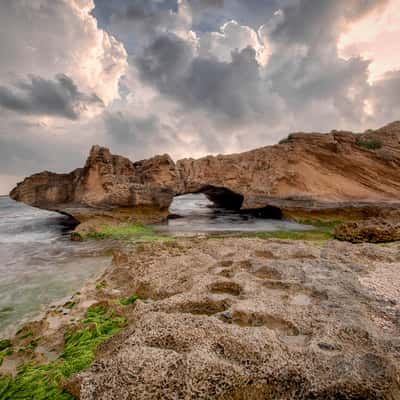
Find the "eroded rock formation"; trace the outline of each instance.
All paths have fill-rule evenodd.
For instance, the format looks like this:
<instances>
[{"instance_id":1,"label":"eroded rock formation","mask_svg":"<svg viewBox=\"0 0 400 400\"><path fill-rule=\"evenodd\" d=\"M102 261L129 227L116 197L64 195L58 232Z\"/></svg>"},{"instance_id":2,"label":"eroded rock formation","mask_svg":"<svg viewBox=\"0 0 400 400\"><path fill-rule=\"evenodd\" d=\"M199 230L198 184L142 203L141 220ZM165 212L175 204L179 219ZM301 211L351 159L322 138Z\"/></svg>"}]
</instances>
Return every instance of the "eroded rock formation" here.
<instances>
[{"instance_id":1,"label":"eroded rock formation","mask_svg":"<svg viewBox=\"0 0 400 400\"><path fill-rule=\"evenodd\" d=\"M398 272L399 244L383 247L371 244L353 245L332 240L319 247L302 242L265 241L256 239L224 239L219 241L201 240L162 244L154 243L141 246L140 250L116 255L113 266L101 277L106 289L93 291L103 304L116 296L137 294L142 298L129 308L129 326L124 332L101 347L93 366L74 377L64 386L80 400L155 399L195 399L242 400L246 399L317 400L337 399L394 400L400 397L399 326L398 312L399 278Z\"/></svg>"},{"instance_id":2,"label":"eroded rock formation","mask_svg":"<svg viewBox=\"0 0 400 400\"><path fill-rule=\"evenodd\" d=\"M353 221L340 224L334 228L334 235L337 239L357 243L365 242L378 243L396 241L400 241L400 222L391 220L370 218L364 221Z\"/></svg>"},{"instance_id":3,"label":"eroded rock formation","mask_svg":"<svg viewBox=\"0 0 400 400\"><path fill-rule=\"evenodd\" d=\"M203 192L218 205L229 208L254 209L264 209L275 214L278 208L285 217L302 218L312 217L353 219L382 216L399 207L395 202L400 196L400 122L396 122L374 131L370 130L362 134L334 130L330 134L298 133L290 135L283 143L238 154L210 156L199 159L185 159L174 162L167 154L136 162L121 156L112 155L108 149L97 146L92 148L84 168L77 169L68 174L56 174L47 171L33 175L17 185L10 195L14 199L36 207L57 211L71 215L81 223L93 218L108 218L150 222L162 220L168 215L168 208L174 196L186 193Z\"/></svg>"}]
</instances>

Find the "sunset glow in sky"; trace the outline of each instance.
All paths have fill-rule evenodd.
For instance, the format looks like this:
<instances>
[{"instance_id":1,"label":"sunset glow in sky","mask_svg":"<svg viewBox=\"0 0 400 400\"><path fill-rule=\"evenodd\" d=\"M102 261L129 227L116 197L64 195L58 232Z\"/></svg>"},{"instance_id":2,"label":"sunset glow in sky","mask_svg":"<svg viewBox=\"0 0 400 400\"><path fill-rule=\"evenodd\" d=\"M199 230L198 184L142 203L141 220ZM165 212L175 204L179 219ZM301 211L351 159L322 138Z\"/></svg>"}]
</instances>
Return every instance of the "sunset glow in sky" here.
<instances>
[{"instance_id":1,"label":"sunset glow in sky","mask_svg":"<svg viewBox=\"0 0 400 400\"><path fill-rule=\"evenodd\" d=\"M210 153L236 152L274 143L292 131L329 131L333 129L363 130L377 127L400 118L400 0L112 0L0 0L0 162L0 194L5 194L24 176L43 170L66 171L82 165L91 144L101 144L132 159L141 159L159 153L168 153L175 159L187 156L197 157Z\"/></svg>"},{"instance_id":2,"label":"sunset glow in sky","mask_svg":"<svg viewBox=\"0 0 400 400\"><path fill-rule=\"evenodd\" d=\"M392 0L385 3L380 7L360 20L351 24L348 29L339 37L338 46L340 57L348 58L360 56L371 61L369 68L369 81L372 82L384 78L384 74L389 71L395 71L400 69L400 0Z\"/></svg>"}]
</instances>

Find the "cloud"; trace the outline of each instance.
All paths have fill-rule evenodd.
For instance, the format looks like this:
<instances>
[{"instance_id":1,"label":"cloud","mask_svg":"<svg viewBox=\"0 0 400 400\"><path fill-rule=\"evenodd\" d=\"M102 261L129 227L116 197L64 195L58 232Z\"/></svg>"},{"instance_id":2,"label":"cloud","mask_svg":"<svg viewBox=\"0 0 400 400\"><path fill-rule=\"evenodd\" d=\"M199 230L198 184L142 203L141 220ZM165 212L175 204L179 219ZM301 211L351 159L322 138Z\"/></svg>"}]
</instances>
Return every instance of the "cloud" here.
<instances>
[{"instance_id":1,"label":"cloud","mask_svg":"<svg viewBox=\"0 0 400 400\"><path fill-rule=\"evenodd\" d=\"M341 128L359 131L399 118L399 73L394 50L380 37L389 38L395 44L400 16L392 4L397 0L345 0L329 1L299 0L147 0L95 0L15 0L2 4L0 46L6 56L0 60L0 113L2 120L0 131L0 174L17 175L44 168L62 170L81 164L90 145L96 143L111 147L113 151L136 159L167 152L175 158L221 152L235 152L273 143L291 131L328 131ZM356 27L376 16L380 18L368 35L355 35ZM380 72L371 80L372 66L379 64ZM346 32L353 41L342 41ZM53 76L62 73L65 80ZM365 38L372 43L362 43ZM370 46L376 40L379 45Z\"/></svg>"},{"instance_id":2,"label":"cloud","mask_svg":"<svg viewBox=\"0 0 400 400\"><path fill-rule=\"evenodd\" d=\"M367 104L371 107L371 114L379 116L379 122L384 123L388 121L399 120L400 112L400 71L387 72L381 79L373 83L370 96Z\"/></svg>"},{"instance_id":3,"label":"cloud","mask_svg":"<svg viewBox=\"0 0 400 400\"><path fill-rule=\"evenodd\" d=\"M345 29L349 23L362 17L379 7L383 7L389 0L350 0L324 1L301 0L282 8L284 17L271 33L272 39L282 42L304 44L311 46L323 45L327 42L336 41L342 29Z\"/></svg>"},{"instance_id":4,"label":"cloud","mask_svg":"<svg viewBox=\"0 0 400 400\"><path fill-rule=\"evenodd\" d=\"M106 32L99 29L96 20L90 13L95 3L91 0L15 0L1 2L0 24L3 30L0 36L0 46L3 55L0 62L0 84L4 86L28 75L39 76L45 79L50 79L60 72L71 78L83 93L96 93L106 105L119 97L118 86L119 79L125 72L127 65L127 55L123 45Z\"/></svg>"},{"instance_id":5,"label":"cloud","mask_svg":"<svg viewBox=\"0 0 400 400\"><path fill-rule=\"evenodd\" d=\"M170 32L186 37L190 29L192 21L192 16L188 5L185 0L179 2L176 0L151 1L135 0L112 2L101 0L96 3L100 7L107 2L108 16L105 18L103 14L103 20L107 21L107 28L122 42L129 53L136 53L149 45L158 35ZM96 15L96 7L94 11Z\"/></svg>"},{"instance_id":6,"label":"cloud","mask_svg":"<svg viewBox=\"0 0 400 400\"><path fill-rule=\"evenodd\" d=\"M316 3L310 0L292 1L277 1L282 8L273 12L262 2L253 1L259 15L264 15L264 24L256 29L233 20L226 21L213 31L197 32L194 40L173 32L153 33L146 46L133 54L130 59L131 70L138 70L137 75L130 84L131 99L141 93L151 93L140 107L156 115L160 121L167 121L169 141L157 146L157 141L143 129L142 140L151 143L150 147L161 149L174 143L176 148L187 149L191 155L201 147L206 152L237 151L274 142L292 130L329 131L334 128L361 130L384 122L383 107L378 105L378 90L372 88L368 81L369 61L357 56L343 59L338 52L337 44L341 29L385 5L383 1L345 1ZM136 137L141 136L136 124L147 116L127 111L124 131ZM229 10L235 13L239 8L235 1L226 2L222 5L211 5L212 10L222 14ZM183 129L192 145L186 146L179 133ZM260 50L267 53L264 64L259 56ZM379 98L383 99L389 87L385 85ZM374 104L375 115L365 111ZM197 9L203 12L207 7L198 4ZM179 114L180 124L171 122ZM254 23L249 14L246 18ZM193 2L188 2L194 11ZM133 100L132 108L137 105Z\"/></svg>"},{"instance_id":7,"label":"cloud","mask_svg":"<svg viewBox=\"0 0 400 400\"><path fill-rule=\"evenodd\" d=\"M221 26L219 32L207 32L200 36L198 42L198 55L205 57L214 57L219 60L228 62L231 61L231 52L238 50L242 50L247 47L252 47L256 52L256 57L259 64L264 65L267 63L270 52L269 44L266 37L260 37L256 31L247 26L243 26L234 20L230 20Z\"/></svg>"},{"instance_id":8,"label":"cloud","mask_svg":"<svg viewBox=\"0 0 400 400\"><path fill-rule=\"evenodd\" d=\"M398 40L400 36L400 10L398 0L389 0L386 7L380 7L349 25L347 30L343 31L339 37L338 47L340 56L347 59L348 58L358 56L371 60L369 67L370 74L369 79L372 82L381 78L385 72L400 69L400 53L398 50Z\"/></svg>"},{"instance_id":9,"label":"cloud","mask_svg":"<svg viewBox=\"0 0 400 400\"><path fill-rule=\"evenodd\" d=\"M260 73L260 67L256 58L256 51L251 47L247 47L240 51L232 51L230 62L220 61L215 58L196 56L192 47L189 43L173 35L166 35L157 38L136 61L142 79L157 87L159 91L179 101L187 107L202 108L215 115L240 121L266 114L270 115L275 114L277 105L273 94L268 93L268 88Z\"/></svg>"},{"instance_id":10,"label":"cloud","mask_svg":"<svg viewBox=\"0 0 400 400\"><path fill-rule=\"evenodd\" d=\"M0 107L9 110L24 114L39 115L58 116L70 119L77 119L80 114L92 106L103 106L102 100L95 94L85 94L79 91L73 80L66 75L62 74L57 74L54 80L49 80L36 76L30 76L28 81L19 81L12 87L0 86Z\"/></svg>"},{"instance_id":11,"label":"cloud","mask_svg":"<svg viewBox=\"0 0 400 400\"><path fill-rule=\"evenodd\" d=\"M96 19L90 14L94 6L93 0L14 0L1 2L0 23L1 27L0 44L2 55L0 62L0 115L2 122L0 128L0 178L4 194L5 180L10 185L10 176L24 176L43 169L66 171L81 165L91 144L102 141L102 133L97 115L119 98L119 81L127 69L127 55L123 45L108 33L98 27Z\"/></svg>"},{"instance_id":12,"label":"cloud","mask_svg":"<svg viewBox=\"0 0 400 400\"><path fill-rule=\"evenodd\" d=\"M112 136L113 141L118 145L124 146L128 145L136 147L140 147L140 152L143 153L151 152L154 145L160 146L160 147L166 144L166 142L163 138L162 126L159 120L155 115L151 115L144 117L137 117L132 118L128 115L120 111L113 113L106 113L104 117L105 125L107 133Z\"/></svg>"}]
</instances>

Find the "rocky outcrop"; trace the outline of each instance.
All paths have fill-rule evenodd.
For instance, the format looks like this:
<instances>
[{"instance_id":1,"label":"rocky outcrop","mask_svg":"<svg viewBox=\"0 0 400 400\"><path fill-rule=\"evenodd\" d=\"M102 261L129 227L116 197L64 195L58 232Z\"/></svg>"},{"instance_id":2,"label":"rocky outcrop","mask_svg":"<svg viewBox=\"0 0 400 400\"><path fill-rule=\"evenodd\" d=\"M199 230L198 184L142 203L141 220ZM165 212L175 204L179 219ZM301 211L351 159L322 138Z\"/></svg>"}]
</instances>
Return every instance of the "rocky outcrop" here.
<instances>
[{"instance_id":1,"label":"rocky outcrop","mask_svg":"<svg viewBox=\"0 0 400 400\"><path fill-rule=\"evenodd\" d=\"M376 219L372 218L364 221L356 221L340 224L335 227L334 236L338 239L355 243L368 242L375 243L396 241L400 241L400 222L382 219Z\"/></svg>"},{"instance_id":2,"label":"rocky outcrop","mask_svg":"<svg viewBox=\"0 0 400 400\"><path fill-rule=\"evenodd\" d=\"M12 198L36 207L62 212L71 215L80 222L95 218L125 219L146 222L161 220L168 215L168 208L174 196L186 193L203 192L219 206L240 209L262 209L275 215L278 208L284 217L295 218L318 217L328 219L335 218L354 219L380 216L390 210L399 208L399 204L394 201L400 197L400 122L395 122L380 129L359 134L334 130L329 134L299 133L292 134L280 144L261 148L238 154L210 156L199 159L183 159L174 163L168 155L157 156L147 160L132 162L124 157L112 155L109 150L98 146L93 147L85 166L68 174L40 173L27 178L10 193Z\"/></svg>"},{"instance_id":3,"label":"rocky outcrop","mask_svg":"<svg viewBox=\"0 0 400 400\"><path fill-rule=\"evenodd\" d=\"M60 212L70 215L80 222L86 222L95 218L104 220L109 219L142 221L147 222L157 221L168 216L168 208L175 194L179 190L176 165L168 155L157 156L151 159L134 163L125 157L112 155L108 149L93 145L84 168L77 169L68 174L58 174L47 172L33 175L27 178L14 189L9 195L14 199L23 202L32 206Z\"/></svg>"},{"instance_id":4,"label":"rocky outcrop","mask_svg":"<svg viewBox=\"0 0 400 400\"><path fill-rule=\"evenodd\" d=\"M139 249L117 254L113 266L100 278L105 289L94 291L100 299L115 304L115 296L139 295L140 299L129 310L129 325L125 331L102 346L93 365L67 382L64 386L80 400L159 399L199 399L232 400L245 399L318 400L337 399L392 400L400 398L399 307L397 303L399 294L399 244L383 247L370 244L353 245L332 240L320 247L297 241L288 242L253 239L224 239L219 241L201 240L141 245Z\"/></svg>"},{"instance_id":5,"label":"rocky outcrop","mask_svg":"<svg viewBox=\"0 0 400 400\"><path fill-rule=\"evenodd\" d=\"M115 253L113 262L96 281L89 281L67 302L61 301L48 308L43 317L22 326L11 340L11 351L1 355L0 378L3 399L36 399L46 390L55 398L69 398L67 394L58 392L55 386L64 375L63 388L79 400L151 400L156 399L273 400L398 400L400 396L400 273L400 242L383 246L374 244L353 244L332 240L317 244L311 242L246 238L226 238L218 240L203 238L182 238L175 241L132 244ZM76 375L69 374L90 362L93 345L113 331L115 318L125 325L121 331L98 346L93 364ZM104 310L103 317L88 320L88 311ZM138 295L136 302L121 302ZM17 374L11 382L7 375ZM78 350L85 349L83 357Z\"/></svg>"}]
</instances>

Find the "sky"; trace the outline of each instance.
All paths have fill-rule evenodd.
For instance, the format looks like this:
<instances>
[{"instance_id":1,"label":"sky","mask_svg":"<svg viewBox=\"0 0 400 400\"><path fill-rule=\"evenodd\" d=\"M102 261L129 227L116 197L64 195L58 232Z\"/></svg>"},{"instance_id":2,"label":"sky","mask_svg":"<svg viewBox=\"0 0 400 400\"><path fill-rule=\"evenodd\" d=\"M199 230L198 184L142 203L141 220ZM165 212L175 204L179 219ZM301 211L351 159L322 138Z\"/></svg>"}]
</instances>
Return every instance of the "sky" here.
<instances>
[{"instance_id":1,"label":"sky","mask_svg":"<svg viewBox=\"0 0 400 400\"><path fill-rule=\"evenodd\" d=\"M92 144L107 146L112 152L137 160L168 152L175 159L213 154L238 152L275 143L289 133L298 131L327 132L333 129L363 131L400 119L400 0L65 0L0 0L0 194L5 194L25 176L44 170L66 172L82 165Z\"/></svg>"}]
</instances>

